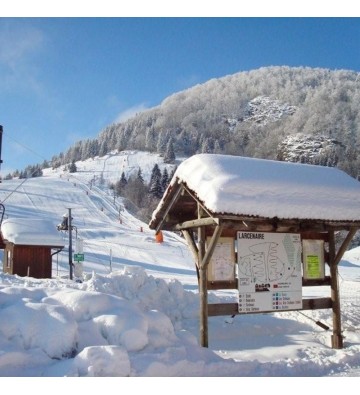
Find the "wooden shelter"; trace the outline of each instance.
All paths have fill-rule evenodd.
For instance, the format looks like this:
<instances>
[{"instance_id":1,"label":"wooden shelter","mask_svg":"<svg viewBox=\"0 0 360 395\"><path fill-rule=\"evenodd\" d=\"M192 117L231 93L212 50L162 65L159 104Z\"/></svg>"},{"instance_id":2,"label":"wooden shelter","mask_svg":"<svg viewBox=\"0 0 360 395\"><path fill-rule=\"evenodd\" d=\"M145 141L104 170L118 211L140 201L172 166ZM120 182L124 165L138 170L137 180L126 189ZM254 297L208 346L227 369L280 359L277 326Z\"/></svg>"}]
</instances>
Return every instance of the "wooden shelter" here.
<instances>
[{"instance_id":1,"label":"wooden shelter","mask_svg":"<svg viewBox=\"0 0 360 395\"><path fill-rule=\"evenodd\" d=\"M30 276L36 278L51 278L52 274L52 257L64 248L64 242L57 231L55 226L51 221L35 219L19 218L7 219L2 222L0 236L0 248L4 248L3 265L3 273L15 274L21 276Z\"/></svg>"},{"instance_id":2,"label":"wooden shelter","mask_svg":"<svg viewBox=\"0 0 360 395\"><path fill-rule=\"evenodd\" d=\"M332 309L333 325L332 348L343 348L340 301L338 283L338 264L356 232L360 227L360 183L345 173L335 168L223 155L201 154L192 157L181 163L164 195L153 213L149 226L157 232L161 230L180 231L186 240L194 258L198 276L200 300L200 341L202 346L208 347L208 317L212 316L313 309ZM208 304L208 290L237 289L239 294L237 303ZM303 286L329 286L329 297L303 299L302 292ZM340 246L336 249L335 234L340 231L345 235Z\"/></svg>"}]
</instances>

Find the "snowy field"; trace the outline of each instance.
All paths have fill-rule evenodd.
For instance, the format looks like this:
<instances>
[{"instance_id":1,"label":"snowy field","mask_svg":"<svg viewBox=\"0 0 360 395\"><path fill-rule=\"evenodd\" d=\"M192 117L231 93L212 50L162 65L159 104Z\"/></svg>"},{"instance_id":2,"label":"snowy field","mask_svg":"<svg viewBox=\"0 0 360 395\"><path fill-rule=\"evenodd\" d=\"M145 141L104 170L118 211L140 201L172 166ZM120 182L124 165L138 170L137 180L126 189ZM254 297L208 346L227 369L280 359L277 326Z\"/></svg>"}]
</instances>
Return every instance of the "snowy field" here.
<instances>
[{"instance_id":1,"label":"snowy field","mask_svg":"<svg viewBox=\"0 0 360 395\"><path fill-rule=\"evenodd\" d=\"M174 233L164 232L164 243L155 243L155 233L125 210L120 199L114 199L105 187L91 183L94 173L119 177L123 169L119 166L126 161L134 168L139 165L144 169L149 159L144 154L130 152L97 160L90 160L77 164L80 171L71 175L60 170L47 172L40 178L4 181L0 186L0 199L6 207L5 218L26 217L51 219L56 227L68 209L72 208L73 222L84 245L83 282L69 280L68 253L66 249L53 258L53 278L44 280L0 274L0 377L7 377L170 377L268 377L318 377L356 378L360 376L360 249L348 250L339 266L343 332L345 347L341 350L331 349L332 319L330 310L262 314L209 318L209 349L199 347L199 302L196 273L192 257L183 239ZM209 301L236 301L236 292L210 292ZM304 288L304 296L330 296L329 287ZM331 329L325 330L317 325L317 320L325 324ZM66 246L69 233L61 232ZM333 380L330 391L337 387ZM147 165L148 173L154 165Z\"/></svg>"}]
</instances>

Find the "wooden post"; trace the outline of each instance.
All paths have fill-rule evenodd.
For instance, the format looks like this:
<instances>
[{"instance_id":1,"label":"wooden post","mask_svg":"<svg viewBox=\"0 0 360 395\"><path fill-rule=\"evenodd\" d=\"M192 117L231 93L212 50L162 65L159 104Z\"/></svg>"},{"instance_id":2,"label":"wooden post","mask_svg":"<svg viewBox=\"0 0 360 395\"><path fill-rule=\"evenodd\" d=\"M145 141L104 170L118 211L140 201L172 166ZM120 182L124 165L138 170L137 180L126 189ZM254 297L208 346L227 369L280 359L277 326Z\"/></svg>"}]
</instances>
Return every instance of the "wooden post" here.
<instances>
[{"instance_id":1,"label":"wooden post","mask_svg":"<svg viewBox=\"0 0 360 395\"><path fill-rule=\"evenodd\" d=\"M182 234L187 242L189 248L192 253L194 258L197 275L198 283L199 285L199 268L198 263L199 265L198 258L198 249L194 240L194 238L193 233L188 230L182 230Z\"/></svg>"},{"instance_id":2,"label":"wooden post","mask_svg":"<svg viewBox=\"0 0 360 395\"><path fill-rule=\"evenodd\" d=\"M204 347L208 347L208 306L207 283L207 267L202 264L203 258L205 254L205 231L204 227L198 227L198 257L199 277L200 311L200 344Z\"/></svg>"},{"instance_id":3,"label":"wooden post","mask_svg":"<svg viewBox=\"0 0 360 395\"><path fill-rule=\"evenodd\" d=\"M335 256L335 246L334 233L333 231L329 232L329 258L330 264L331 286L331 294L333 314L333 327L332 344L332 348L337 349L343 349L343 339L341 325L341 315L340 298L338 282L338 264L351 241L356 233L358 229L356 228L351 228L348 233L345 239L339 249Z\"/></svg>"},{"instance_id":4,"label":"wooden post","mask_svg":"<svg viewBox=\"0 0 360 395\"><path fill-rule=\"evenodd\" d=\"M200 343L202 347L208 347L208 300L207 277L208 265L223 228L223 224L219 224L216 228L213 234L209 245L207 251L205 251L205 226L198 226L198 256L199 278L200 309ZM202 213L202 208L198 204L198 217L200 220Z\"/></svg>"},{"instance_id":5,"label":"wooden post","mask_svg":"<svg viewBox=\"0 0 360 395\"><path fill-rule=\"evenodd\" d=\"M335 261L335 243L334 232L332 229L329 233L329 256L331 288L332 311L333 317L333 333L331 338L332 344L332 349L343 349L343 339L341 327L341 317L340 302L338 282L338 267Z\"/></svg>"}]
</instances>

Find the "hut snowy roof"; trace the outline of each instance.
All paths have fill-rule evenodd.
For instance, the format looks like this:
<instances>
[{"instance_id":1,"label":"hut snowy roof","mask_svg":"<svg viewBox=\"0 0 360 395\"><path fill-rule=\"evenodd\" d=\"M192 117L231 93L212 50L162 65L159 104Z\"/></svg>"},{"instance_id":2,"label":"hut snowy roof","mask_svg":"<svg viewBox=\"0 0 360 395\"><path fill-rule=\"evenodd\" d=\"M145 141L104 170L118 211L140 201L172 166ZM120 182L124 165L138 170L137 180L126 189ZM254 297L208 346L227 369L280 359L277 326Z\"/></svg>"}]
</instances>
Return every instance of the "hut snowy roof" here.
<instances>
[{"instance_id":1,"label":"hut snowy roof","mask_svg":"<svg viewBox=\"0 0 360 395\"><path fill-rule=\"evenodd\" d=\"M340 222L352 226L360 226L360 182L336 168L226 155L200 154L191 157L180 164L171 182L159 204L153 213L149 226L153 229L174 229L174 225L179 222L197 218L197 202L210 214L215 217L236 216L240 218L253 218L307 221L315 221L325 223Z\"/></svg>"},{"instance_id":2,"label":"hut snowy roof","mask_svg":"<svg viewBox=\"0 0 360 395\"><path fill-rule=\"evenodd\" d=\"M64 243L59 233L56 229L56 227L51 221L42 219L16 218L10 218L12 219L7 219L2 222L1 229L2 236L4 240L17 245L47 246L50 247L64 247Z\"/></svg>"}]
</instances>

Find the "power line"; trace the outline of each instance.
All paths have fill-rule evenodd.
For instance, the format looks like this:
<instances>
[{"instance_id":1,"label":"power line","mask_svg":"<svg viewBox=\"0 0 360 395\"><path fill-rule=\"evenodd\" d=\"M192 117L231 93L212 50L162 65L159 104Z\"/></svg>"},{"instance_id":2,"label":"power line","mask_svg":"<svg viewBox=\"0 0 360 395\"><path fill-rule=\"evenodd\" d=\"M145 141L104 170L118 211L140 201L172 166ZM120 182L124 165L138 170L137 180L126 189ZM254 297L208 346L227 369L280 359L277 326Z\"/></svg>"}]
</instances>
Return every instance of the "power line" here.
<instances>
[{"instance_id":1,"label":"power line","mask_svg":"<svg viewBox=\"0 0 360 395\"><path fill-rule=\"evenodd\" d=\"M21 143L15 139L5 134L4 136L10 140L14 142L25 149L44 160L46 160L46 159L32 149L25 145ZM19 184L14 190L9 193L1 203L3 203L13 194L30 178L38 171L38 169L34 169L34 171ZM2 127L0 124L0 129L1 135L2 137ZM1 158L1 151L0 153L0 160ZM51 164L52 162L53 161L48 162ZM2 162L2 161L0 162L1 164Z\"/></svg>"},{"instance_id":2,"label":"power line","mask_svg":"<svg viewBox=\"0 0 360 395\"><path fill-rule=\"evenodd\" d=\"M31 148L30 148L22 143L11 137L5 134L4 136L8 139L14 142L25 149L37 156L44 160L48 160L45 158L41 155L35 151Z\"/></svg>"}]
</instances>

